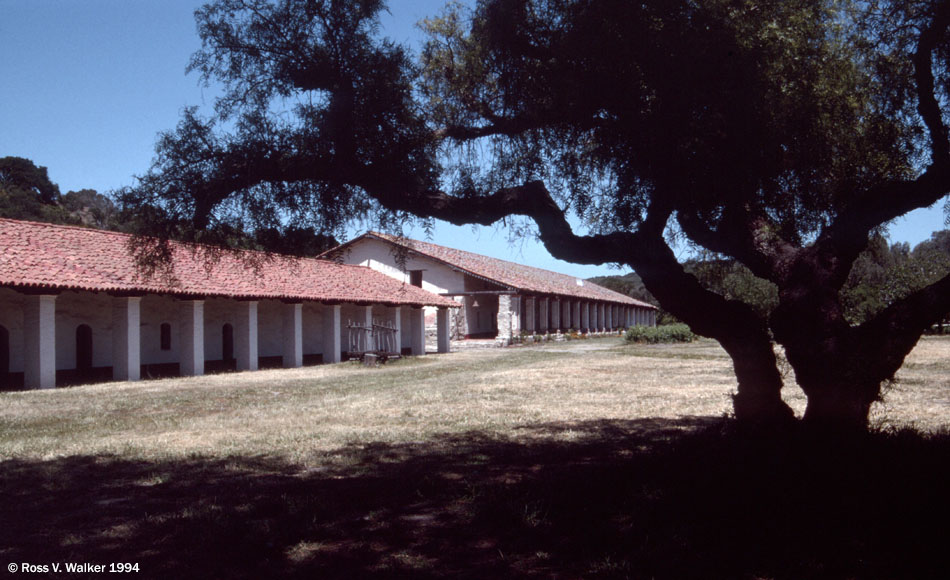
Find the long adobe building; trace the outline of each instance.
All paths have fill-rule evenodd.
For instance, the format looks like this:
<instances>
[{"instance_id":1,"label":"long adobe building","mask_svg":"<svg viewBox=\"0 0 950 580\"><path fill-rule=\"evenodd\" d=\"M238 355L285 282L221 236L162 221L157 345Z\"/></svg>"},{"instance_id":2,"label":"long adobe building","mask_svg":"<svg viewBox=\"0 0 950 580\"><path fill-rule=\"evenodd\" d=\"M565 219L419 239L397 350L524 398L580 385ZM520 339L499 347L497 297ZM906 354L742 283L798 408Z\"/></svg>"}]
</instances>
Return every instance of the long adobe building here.
<instances>
[{"instance_id":1,"label":"long adobe building","mask_svg":"<svg viewBox=\"0 0 950 580\"><path fill-rule=\"evenodd\" d=\"M450 327L453 338L494 338L503 345L524 334L564 333L572 330L581 333L606 333L637 325L655 326L657 310L654 306L576 277L426 242L375 232L368 232L325 253L321 257L342 263L366 266L402 282L414 285L457 302L461 308L451 311Z\"/></svg>"},{"instance_id":2,"label":"long adobe building","mask_svg":"<svg viewBox=\"0 0 950 580\"><path fill-rule=\"evenodd\" d=\"M216 252L206 247L173 243L170 262L164 274L148 277L135 265L131 235L90 229L0 218L0 388L45 388L104 379L133 380L148 376L195 375L222 369L254 370L262 366L297 367L306 364L339 362L348 351L371 348L354 342L354 329L385 333L388 352L425 354L425 307L435 308L439 314L438 351L449 351L448 310L458 308L458 303L365 267L255 252Z\"/></svg>"}]
</instances>

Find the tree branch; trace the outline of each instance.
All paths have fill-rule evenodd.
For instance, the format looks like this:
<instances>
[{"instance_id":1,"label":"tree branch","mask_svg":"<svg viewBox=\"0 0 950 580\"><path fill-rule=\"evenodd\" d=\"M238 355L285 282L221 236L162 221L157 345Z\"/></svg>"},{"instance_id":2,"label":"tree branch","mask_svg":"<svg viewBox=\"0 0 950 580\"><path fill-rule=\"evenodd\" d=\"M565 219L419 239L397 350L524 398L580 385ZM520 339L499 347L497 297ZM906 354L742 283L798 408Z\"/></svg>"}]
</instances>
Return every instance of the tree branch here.
<instances>
[{"instance_id":1,"label":"tree branch","mask_svg":"<svg viewBox=\"0 0 950 580\"><path fill-rule=\"evenodd\" d=\"M939 44L943 39L950 24L950 3L942 2L937 8L933 19L929 26L923 30L919 37L916 51L913 57L914 73L918 96L918 112L929 130L932 150L931 163L935 166L947 166L950 162L950 142L936 93L933 69L933 56Z\"/></svg>"},{"instance_id":2,"label":"tree branch","mask_svg":"<svg viewBox=\"0 0 950 580\"><path fill-rule=\"evenodd\" d=\"M893 376L903 363L904 359L917 343L922 332L950 312L950 273L936 282L891 305L872 319L855 329L854 341L870 365L881 376Z\"/></svg>"},{"instance_id":3,"label":"tree branch","mask_svg":"<svg viewBox=\"0 0 950 580\"><path fill-rule=\"evenodd\" d=\"M740 217L735 214L740 211L734 208L729 208L727 217L720 228L716 230L711 229L704 220L694 214L681 211L677 213L677 219L684 232L693 240L712 251L732 257L740 261L758 277L779 283L788 271L788 265L799 249L776 234L774 224L764 216L755 217L743 210Z\"/></svg>"}]
</instances>

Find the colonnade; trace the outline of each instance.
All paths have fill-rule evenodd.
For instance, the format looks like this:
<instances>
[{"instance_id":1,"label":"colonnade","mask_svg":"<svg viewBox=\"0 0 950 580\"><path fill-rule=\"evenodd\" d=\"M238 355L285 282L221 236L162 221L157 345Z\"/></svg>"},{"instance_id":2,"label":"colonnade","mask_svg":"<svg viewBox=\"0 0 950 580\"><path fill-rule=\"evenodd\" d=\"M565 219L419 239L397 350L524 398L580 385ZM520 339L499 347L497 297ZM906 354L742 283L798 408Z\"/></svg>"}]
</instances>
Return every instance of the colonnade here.
<instances>
[{"instance_id":1,"label":"colonnade","mask_svg":"<svg viewBox=\"0 0 950 580\"><path fill-rule=\"evenodd\" d=\"M137 381L150 365L177 366L177 374L185 376L203 375L208 361L233 360L236 370L257 370L261 360L277 361L285 368L299 367L318 357L324 363L340 362L345 354L344 334L347 320L367 321L382 320L395 329L396 351L417 356L425 353L425 313L422 307L318 302L158 296L111 296L100 293L67 291L60 294L27 294L3 287L0 291L0 348L6 349L0 356L7 368L0 370L5 379L22 372L23 387L31 389L56 387L58 371L111 367L114 380ZM438 352L449 352L448 308L437 309Z\"/></svg>"},{"instance_id":2,"label":"colonnade","mask_svg":"<svg viewBox=\"0 0 950 580\"><path fill-rule=\"evenodd\" d=\"M536 334L565 333L573 331L583 334L612 332L638 325L649 326L656 326L656 309L641 306L559 297L509 294L499 296L498 321L498 341L508 341L522 334Z\"/></svg>"}]
</instances>

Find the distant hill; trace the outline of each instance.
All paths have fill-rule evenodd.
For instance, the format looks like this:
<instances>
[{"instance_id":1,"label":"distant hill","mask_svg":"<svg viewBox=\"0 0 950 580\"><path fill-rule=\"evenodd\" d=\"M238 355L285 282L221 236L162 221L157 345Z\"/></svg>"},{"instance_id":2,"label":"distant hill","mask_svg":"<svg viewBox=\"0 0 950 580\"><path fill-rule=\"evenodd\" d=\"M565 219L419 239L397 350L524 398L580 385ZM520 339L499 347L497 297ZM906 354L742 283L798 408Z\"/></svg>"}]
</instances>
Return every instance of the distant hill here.
<instances>
[{"instance_id":1,"label":"distant hill","mask_svg":"<svg viewBox=\"0 0 950 580\"><path fill-rule=\"evenodd\" d=\"M659 307L658 301L653 296L645 287L639 275L634 272L620 276L601 276L590 278L589 281L609 289Z\"/></svg>"}]
</instances>

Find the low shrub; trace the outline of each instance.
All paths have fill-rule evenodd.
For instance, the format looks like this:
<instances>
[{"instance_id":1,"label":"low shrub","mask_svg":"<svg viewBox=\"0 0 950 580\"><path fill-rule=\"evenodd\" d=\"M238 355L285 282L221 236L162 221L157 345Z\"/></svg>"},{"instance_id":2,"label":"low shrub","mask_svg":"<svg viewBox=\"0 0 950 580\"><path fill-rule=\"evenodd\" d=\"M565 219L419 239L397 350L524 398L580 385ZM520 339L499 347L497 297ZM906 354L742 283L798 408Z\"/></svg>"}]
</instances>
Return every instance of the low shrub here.
<instances>
[{"instance_id":1,"label":"low shrub","mask_svg":"<svg viewBox=\"0 0 950 580\"><path fill-rule=\"evenodd\" d=\"M640 326L629 327L624 337L627 342L652 344L665 343L690 342L694 341L697 337L686 324L671 324L654 327Z\"/></svg>"}]
</instances>

